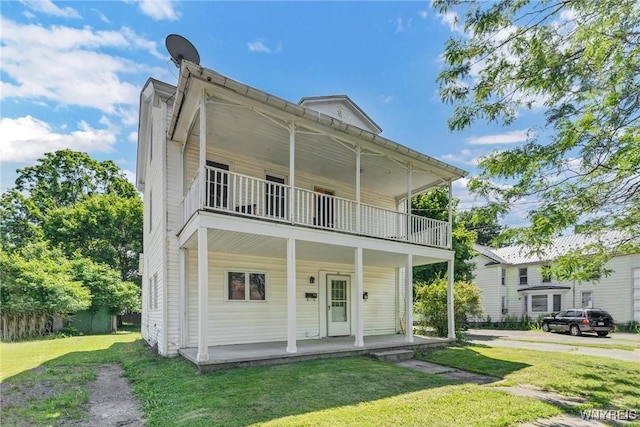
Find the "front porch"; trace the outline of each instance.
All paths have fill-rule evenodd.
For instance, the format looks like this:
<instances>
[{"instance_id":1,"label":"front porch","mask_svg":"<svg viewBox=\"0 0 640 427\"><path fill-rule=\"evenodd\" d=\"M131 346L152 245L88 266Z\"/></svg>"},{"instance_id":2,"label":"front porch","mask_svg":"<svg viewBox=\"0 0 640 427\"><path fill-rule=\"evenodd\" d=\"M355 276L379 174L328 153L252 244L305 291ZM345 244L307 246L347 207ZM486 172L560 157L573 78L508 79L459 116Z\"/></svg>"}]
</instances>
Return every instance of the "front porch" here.
<instances>
[{"instance_id":1,"label":"front porch","mask_svg":"<svg viewBox=\"0 0 640 427\"><path fill-rule=\"evenodd\" d=\"M376 351L405 349L412 350L447 346L453 340L448 338L442 338L415 336L412 343L406 342L405 335L399 334L368 336L364 338L364 347L354 347L354 338L350 336L303 340L297 341L297 353L286 353L287 341L281 341L230 345L208 346L209 361L197 361L198 348L181 348L178 354L196 365L199 371L211 371L243 367L273 365L320 359L359 356L367 356Z\"/></svg>"}]
</instances>

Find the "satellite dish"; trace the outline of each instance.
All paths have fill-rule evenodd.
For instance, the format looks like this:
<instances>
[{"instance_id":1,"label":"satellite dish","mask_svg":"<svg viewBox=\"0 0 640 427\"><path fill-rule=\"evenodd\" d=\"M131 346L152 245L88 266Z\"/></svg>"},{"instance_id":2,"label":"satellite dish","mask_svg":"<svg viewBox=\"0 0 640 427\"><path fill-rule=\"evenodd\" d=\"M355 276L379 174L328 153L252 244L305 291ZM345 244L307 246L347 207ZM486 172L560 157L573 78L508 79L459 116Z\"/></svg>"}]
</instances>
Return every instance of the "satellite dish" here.
<instances>
[{"instance_id":1,"label":"satellite dish","mask_svg":"<svg viewBox=\"0 0 640 427\"><path fill-rule=\"evenodd\" d=\"M176 34L171 34L166 37L165 45L169 53L170 53L172 62L179 68L183 59L185 59L198 65L200 61L200 57L198 52L191 42L190 42L185 38Z\"/></svg>"}]
</instances>

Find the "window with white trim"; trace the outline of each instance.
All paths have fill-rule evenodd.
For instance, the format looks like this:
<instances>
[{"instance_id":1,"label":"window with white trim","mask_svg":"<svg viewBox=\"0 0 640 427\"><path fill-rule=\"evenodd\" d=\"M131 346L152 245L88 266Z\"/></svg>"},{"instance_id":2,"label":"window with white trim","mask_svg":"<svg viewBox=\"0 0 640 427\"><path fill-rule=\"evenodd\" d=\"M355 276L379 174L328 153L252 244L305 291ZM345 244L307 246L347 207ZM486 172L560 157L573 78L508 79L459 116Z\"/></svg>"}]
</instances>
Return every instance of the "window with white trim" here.
<instances>
[{"instance_id":1,"label":"window with white trim","mask_svg":"<svg viewBox=\"0 0 640 427\"><path fill-rule=\"evenodd\" d=\"M506 268L501 268L501 284L502 286L506 286Z\"/></svg>"},{"instance_id":2,"label":"window with white trim","mask_svg":"<svg viewBox=\"0 0 640 427\"><path fill-rule=\"evenodd\" d=\"M147 295L147 308L150 309L153 307L153 296L152 292L153 284L153 279L149 278L148 282Z\"/></svg>"},{"instance_id":3,"label":"window with white trim","mask_svg":"<svg viewBox=\"0 0 640 427\"><path fill-rule=\"evenodd\" d=\"M507 314L507 305L506 296L501 296L501 313L503 314Z\"/></svg>"},{"instance_id":4,"label":"window with white trim","mask_svg":"<svg viewBox=\"0 0 640 427\"><path fill-rule=\"evenodd\" d=\"M532 305L531 311L535 313L543 313L547 312L548 306L548 295L531 295L531 307Z\"/></svg>"},{"instance_id":5,"label":"window with white trim","mask_svg":"<svg viewBox=\"0 0 640 427\"><path fill-rule=\"evenodd\" d=\"M522 285L527 285L528 283L528 272L526 267L524 268L519 268L519 284Z\"/></svg>"},{"instance_id":6,"label":"window with white trim","mask_svg":"<svg viewBox=\"0 0 640 427\"><path fill-rule=\"evenodd\" d=\"M267 281L267 273L263 272L236 270L229 270L226 275L227 299L230 301L266 301Z\"/></svg>"},{"instance_id":7,"label":"window with white trim","mask_svg":"<svg viewBox=\"0 0 640 427\"><path fill-rule=\"evenodd\" d=\"M153 277L153 304L152 308L154 309L158 309L158 283L157 272Z\"/></svg>"},{"instance_id":8,"label":"window with white trim","mask_svg":"<svg viewBox=\"0 0 640 427\"><path fill-rule=\"evenodd\" d=\"M581 307L584 308L593 308L593 298L592 291L584 291L582 292L581 293Z\"/></svg>"}]
</instances>

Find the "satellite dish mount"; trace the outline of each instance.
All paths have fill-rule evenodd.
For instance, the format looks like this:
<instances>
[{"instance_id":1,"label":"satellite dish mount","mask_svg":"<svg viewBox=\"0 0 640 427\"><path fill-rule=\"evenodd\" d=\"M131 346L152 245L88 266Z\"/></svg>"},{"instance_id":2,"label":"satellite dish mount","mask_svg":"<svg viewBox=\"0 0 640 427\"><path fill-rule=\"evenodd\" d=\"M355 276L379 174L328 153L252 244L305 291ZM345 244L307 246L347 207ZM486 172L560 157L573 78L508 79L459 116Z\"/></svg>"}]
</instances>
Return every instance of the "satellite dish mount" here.
<instances>
[{"instance_id":1,"label":"satellite dish mount","mask_svg":"<svg viewBox=\"0 0 640 427\"><path fill-rule=\"evenodd\" d=\"M165 41L166 47L171 57L171 61L179 68L183 59L198 64L200 63L200 57L198 52L191 42L190 42L185 38L176 34L170 34Z\"/></svg>"}]
</instances>

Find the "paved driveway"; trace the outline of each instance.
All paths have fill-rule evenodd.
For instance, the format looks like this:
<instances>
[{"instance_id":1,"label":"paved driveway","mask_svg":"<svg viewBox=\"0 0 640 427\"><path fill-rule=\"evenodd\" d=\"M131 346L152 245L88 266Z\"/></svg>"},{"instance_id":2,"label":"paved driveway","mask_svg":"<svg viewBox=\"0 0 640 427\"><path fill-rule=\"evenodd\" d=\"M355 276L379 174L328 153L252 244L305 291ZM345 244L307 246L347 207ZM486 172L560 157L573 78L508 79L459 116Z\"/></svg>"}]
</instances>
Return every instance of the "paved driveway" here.
<instances>
[{"instance_id":1,"label":"paved driveway","mask_svg":"<svg viewBox=\"0 0 640 427\"><path fill-rule=\"evenodd\" d=\"M470 343L498 347L504 347L556 352L569 352L573 354L581 354L587 356L598 356L640 363L640 334L615 333L605 337L600 337L588 334L576 337L561 333L548 333L533 331L514 331L474 329L466 331L467 339ZM611 346L633 346L636 350L627 350L612 348L593 347L594 345Z\"/></svg>"}]
</instances>

